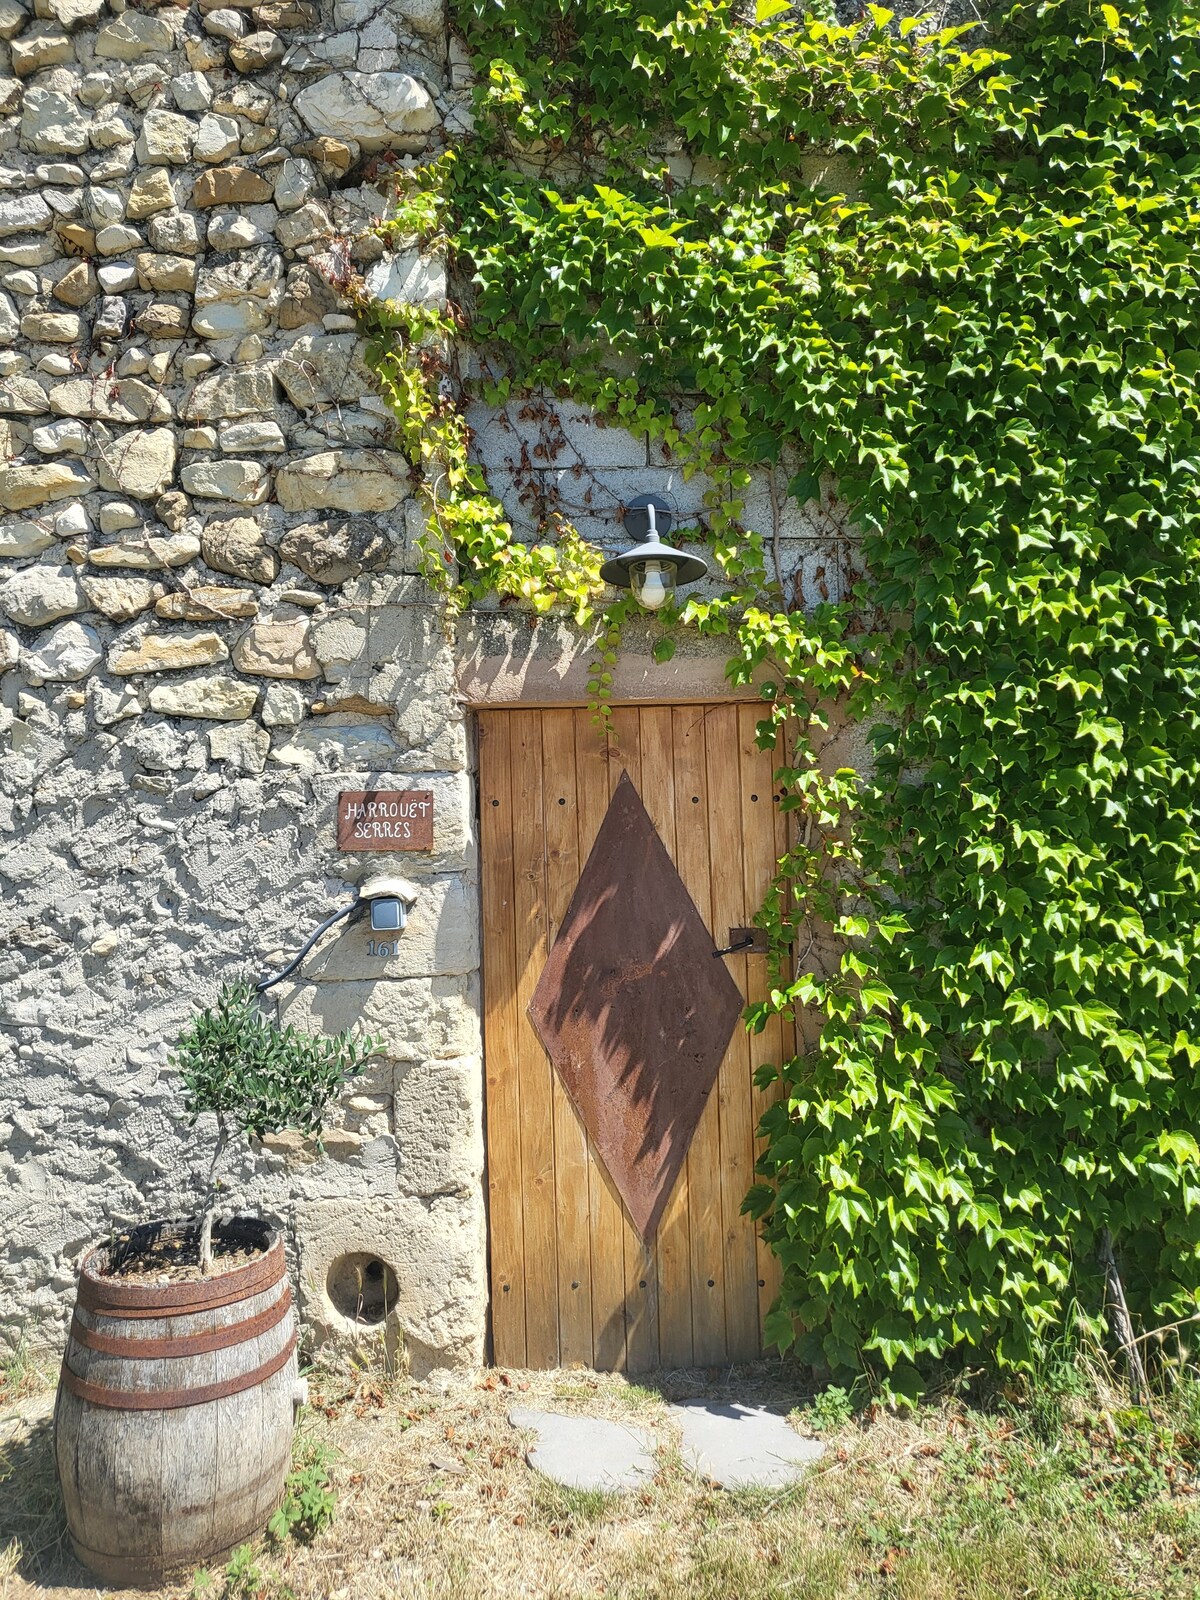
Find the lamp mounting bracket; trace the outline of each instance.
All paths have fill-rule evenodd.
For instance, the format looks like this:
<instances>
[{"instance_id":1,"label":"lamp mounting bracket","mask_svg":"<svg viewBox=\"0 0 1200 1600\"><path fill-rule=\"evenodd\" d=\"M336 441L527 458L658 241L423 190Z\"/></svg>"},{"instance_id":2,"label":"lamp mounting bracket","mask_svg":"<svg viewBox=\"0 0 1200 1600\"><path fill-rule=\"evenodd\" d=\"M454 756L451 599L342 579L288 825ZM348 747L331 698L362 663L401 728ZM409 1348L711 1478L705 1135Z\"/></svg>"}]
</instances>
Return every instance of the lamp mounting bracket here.
<instances>
[{"instance_id":1,"label":"lamp mounting bracket","mask_svg":"<svg viewBox=\"0 0 1200 1600\"><path fill-rule=\"evenodd\" d=\"M673 511L669 504L661 495L643 494L631 499L626 505L623 517L623 525L630 534L639 540L649 540L655 533L660 539L670 530L673 520ZM654 513L654 527L652 531L650 512L651 507Z\"/></svg>"}]
</instances>

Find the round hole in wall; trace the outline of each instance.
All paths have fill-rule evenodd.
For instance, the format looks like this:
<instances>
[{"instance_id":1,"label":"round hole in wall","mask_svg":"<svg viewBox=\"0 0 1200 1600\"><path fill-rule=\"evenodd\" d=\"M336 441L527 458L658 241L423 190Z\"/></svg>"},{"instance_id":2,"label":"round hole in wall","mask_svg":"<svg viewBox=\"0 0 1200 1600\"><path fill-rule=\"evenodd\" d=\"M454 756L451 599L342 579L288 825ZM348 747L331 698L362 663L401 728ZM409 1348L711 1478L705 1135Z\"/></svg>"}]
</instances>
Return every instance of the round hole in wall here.
<instances>
[{"instance_id":1,"label":"round hole in wall","mask_svg":"<svg viewBox=\"0 0 1200 1600\"><path fill-rule=\"evenodd\" d=\"M362 1325L371 1325L383 1322L398 1300L398 1285L394 1271L385 1261L369 1252L352 1252L338 1257L330 1264L326 1286L328 1297L335 1309L347 1320Z\"/></svg>"}]
</instances>

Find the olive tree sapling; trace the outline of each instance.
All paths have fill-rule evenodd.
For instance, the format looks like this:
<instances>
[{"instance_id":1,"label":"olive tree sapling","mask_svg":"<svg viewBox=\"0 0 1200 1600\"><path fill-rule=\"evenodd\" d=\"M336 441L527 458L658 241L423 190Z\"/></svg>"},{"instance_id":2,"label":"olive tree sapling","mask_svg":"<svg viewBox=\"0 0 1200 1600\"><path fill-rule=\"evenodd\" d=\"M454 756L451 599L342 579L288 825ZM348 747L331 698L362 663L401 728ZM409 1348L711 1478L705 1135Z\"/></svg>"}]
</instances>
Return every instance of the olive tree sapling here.
<instances>
[{"instance_id":1,"label":"olive tree sapling","mask_svg":"<svg viewBox=\"0 0 1200 1600\"><path fill-rule=\"evenodd\" d=\"M281 1029L263 1014L254 986L244 981L225 983L214 1005L199 1012L181 1034L169 1061L183 1078L186 1113L192 1125L203 1112L216 1114L217 1139L209 1171L200 1228L200 1271L207 1276L212 1267L212 1231L221 1189L219 1170L233 1131L258 1138L290 1128L319 1137L328 1108L348 1080L359 1074L381 1047L379 1040L345 1031L332 1037L304 1034L290 1025Z\"/></svg>"}]
</instances>

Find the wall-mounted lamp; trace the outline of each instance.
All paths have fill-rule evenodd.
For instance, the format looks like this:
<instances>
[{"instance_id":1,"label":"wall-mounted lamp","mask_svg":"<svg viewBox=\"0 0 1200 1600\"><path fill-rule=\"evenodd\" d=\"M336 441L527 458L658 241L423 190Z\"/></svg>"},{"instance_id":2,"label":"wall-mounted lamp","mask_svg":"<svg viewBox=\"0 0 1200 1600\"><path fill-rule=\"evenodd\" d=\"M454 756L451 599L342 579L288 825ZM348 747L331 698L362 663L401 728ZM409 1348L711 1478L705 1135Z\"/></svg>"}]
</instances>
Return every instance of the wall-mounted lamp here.
<instances>
[{"instance_id":1,"label":"wall-mounted lamp","mask_svg":"<svg viewBox=\"0 0 1200 1600\"><path fill-rule=\"evenodd\" d=\"M626 530L644 542L604 563L600 571L600 578L616 587L630 588L642 609L657 611L673 599L678 585L696 581L707 574L707 563L700 557L687 554L662 542L659 535L670 531L672 511L662 498L645 494L630 501L623 520Z\"/></svg>"},{"instance_id":2,"label":"wall-mounted lamp","mask_svg":"<svg viewBox=\"0 0 1200 1600\"><path fill-rule=\"evenodd\" d=\"M415 886L401 877L382 875L368 880L362 886L359 892L361 899L369 901L371 927L373 932L404 932L408 914L417 899L418 892Z\"/></svg>"}]
</instances>

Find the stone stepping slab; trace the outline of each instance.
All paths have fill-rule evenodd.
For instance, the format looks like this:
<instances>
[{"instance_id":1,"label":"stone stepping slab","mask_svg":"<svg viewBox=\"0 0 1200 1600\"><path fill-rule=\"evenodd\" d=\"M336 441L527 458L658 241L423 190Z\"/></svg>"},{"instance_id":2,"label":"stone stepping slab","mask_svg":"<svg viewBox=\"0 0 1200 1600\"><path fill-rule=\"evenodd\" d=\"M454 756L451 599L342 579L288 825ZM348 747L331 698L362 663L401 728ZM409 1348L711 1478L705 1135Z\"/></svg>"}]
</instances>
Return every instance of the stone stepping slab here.
<instances>
[{"instance_id":1,"label":"stone stepping slab","mask_svg":"<svg viewBox=\"0 0 1200 1600\"><path fill-rule=\"evenodd\" d=\"M825 1450L822 1442L799 1436L783 1416L764 1408L696 1399L668 1406L668 1414L682 1432L682 1460L689 1471L726 1489L759 1488L781 1488L797 1482Z\"/></svg>"},{"instance_id":2,"label":"stone stepping slab","mask_svg":"<svg viewBox=\"0 0 1200 1600\"><path fill-rule=\"evenodd\" d=\"M538 1442L526 1452L526 1460L531 1467L568 1488L612 1493L639 1487L653 1478L657 1465L653 1455L655 1440L647 1430L603 1419L564 1414L518 1406L509 1412L509 1422L514 1428L535 1430Z\"/></svg>"},{"instance_id":3,"label":"stone stepping slab","mask_svg":"<svg viewBox=\"0 0 1200 1600\"><path fill-rule=\"evenodd\" d=\"M726 1489L786 1487L798 1481L825 1450L821 1442L799 1436L783 1417L765 1408L697 1400L670 1405L667 1416L680 1430L682 1463L694 1475ZM566 1487L612 1493L639 1487L654 1476L656 1439L649 1430L608 1420L517 1406L508 1413L511 1426L536 1432L538 1442L526 1452L529 1466Z\"/></svg>"}]
</instances>

